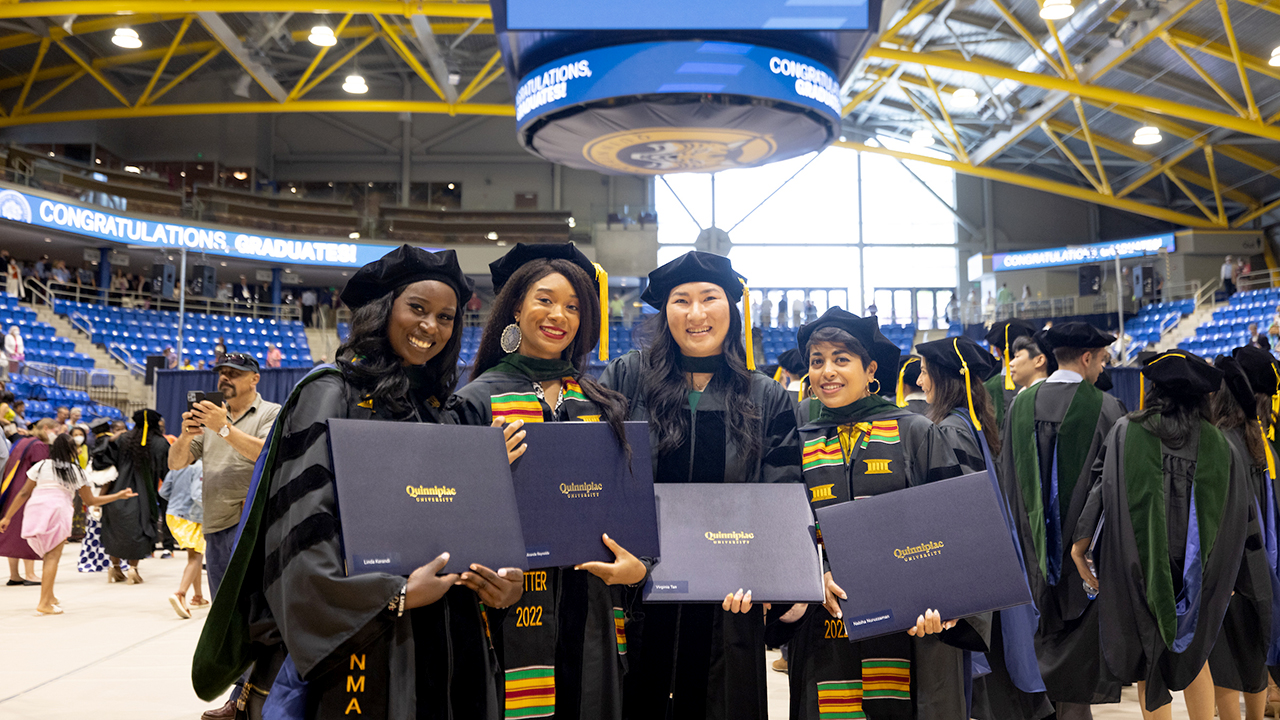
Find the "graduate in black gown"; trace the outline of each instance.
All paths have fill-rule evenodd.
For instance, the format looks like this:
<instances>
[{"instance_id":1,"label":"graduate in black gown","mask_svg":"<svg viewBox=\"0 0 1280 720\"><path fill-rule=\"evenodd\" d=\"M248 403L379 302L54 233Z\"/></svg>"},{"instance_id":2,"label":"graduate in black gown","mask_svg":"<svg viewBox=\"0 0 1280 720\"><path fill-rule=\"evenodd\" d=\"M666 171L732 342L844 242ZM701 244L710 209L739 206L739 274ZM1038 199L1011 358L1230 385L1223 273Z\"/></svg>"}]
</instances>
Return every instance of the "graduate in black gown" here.
<instances>
[{"instance_id":1,"label":"graduate in black gown","mask_svg":"<svg viewBox=\"0 0 1280 720\"><path fill-rule=\"evenodd\" d=\"M158 489L167 467L168 442L163 435L164 420L155 410L143 409L135 412L132 418L135 427L117 437L100 445L95 451L92 459L94 470L102 470L114 466L118 474L112 485L114 490L132 489L139 497L128 502L114 503L103 506L101 541L105 552L112 558L114 566L118 569L117 559L127 560L131 569L128 574L134 582L142 582L138 571L141 558L150 557L160 536L157 521L160 517L158 505Z\"/></svg>"},{"instance_id":2,"label":"graduate in black gown","mask_svg":"<svg viewBox=\"0 0 1280 720\"><path fill-rule=\"evenodd\" d=\"M1072 534L1088 493L1092 468L1110 427L1125 413L1120 403L1094 386L1112 337L1082 322L1059 323L1042 335L1052 348L1059 367L1049 378L1016 395L1002 430L1000 479L1016 524L1033 596L1041 618L1036 653L1048 694L1062 720L1091 717L1090 704L1119 701L1120 686L1102 667L1095 603L1086 595L1070 554Z\"/></svg>"},{"instance_id":3,"label":"graduate in black gown","mask_svg":"<svg viewBox=\"0 0 1280 720\"><path fill-rule=\"evenodd\" d=\"M496 418L517 426L535 422L608 422L620 444L626 445L622 423L627 419L626 398L604 387L583 371L607 323L607 305L600 298L608 289L608 277L571 243L527 245L521 243L490 265L496 297L481 339L470 382L457 392L455 406L466 424L491 424ZM517 606L489 618L495 646L505 679L504 707L507 717L552 717L573 720L615 720L621 717L624 664L627 648L621 585L640 583L646 575L645 565L607 536L602 540L617 554L615 563L587 563L583 568L532 568L525 575L525 592Z\"/></svg>"},{"instance_id":4,"label":"graduate in black gown","mask_svg":"<svg viewBox=\"0 0 1280 720\"><path fill-rule=\"evenodd\" d=\"M799 341L809 358L813 418L801 428L804 476L813 509L950 478L961 474L953 451L933 422L880 396L877 391L888 393L897 376L898 349L880 332L875 317L861 318L834 307L799 331ZM825 572L826 603L808 606L797 623L780 622L771 628L771 641L788 640L791 720L819 720L827 718L916 719L939 720L968 717L969 665L966 651L986 651L989 632L988 618L945 619L945 607L920 609L917 625L908 632L850 643L837 599L846 595ZM940 592L938 603L945 603L945 592Z\"/></svg>"},{"instance_id":5,"label":"graduate in black gown","mask_svg":"<svg viewBox=\"0 0 1280 720\"><path fill-rule=\"evenodd\" d=\"M1247 468L1220 431L1210 421L1209 396L1221 388L1224 373L1190 352L1172 351L1157 356L1141 370L1151 384L1143 409L1116 422L1103 449L1101 473L1073 531L1073 566L1095 591L1106 666L1122 682L1136 682L1145 717L1159 720L1171 717L1172 690L1183 690L1190 720L1211 720L1214 714L1214 689L1207 662L1233 592L1241 590L1239 571L1247 542L1259 543ZM1089 566L1090 545L1097 576Z\"/></svg>"},{"instance_id":6,"label":"graduate in black gown","mask_svg":"<svg viewBox=\"0 0 1280 720\"><path fill-rule=\"evenodd\" d=\"M1032 336L1036 331L1034 326L1020 318L993 323L986 337L987 342L1000 357L1000 374L991 376L984 384L993 403L997 426L1002 428L1008 407L1017 393L1018 389L1009 370L1013 352L1013 344L1018 338Z\"/></svg>"},{"instance_id":7,"label":"graduate in black gown","mask_svg":"<svg viewBox=\"0 0 1280 720\"><path fill-rule=\"evenodd\" d=\"M265 703L277 717L333 718L357 716L406 720L457 718L496 720L502 716L496 661L487 635L483 608L507 608L519 599L524 578L517 568L494 570L475 565L462 574L437 575L447 560L447 553L414 571L408 578L380 573L346 575L334 489L327 420L335 417L396 422L453 423L455 418L444 406L454 386L461 336L457 318L473 290L451 250L433 253L405 245L357 271L341 295L352 312L351 335L337 351L337 366L318 366L295 387L277 419L258 464L234 554L197 646L192 672L197 695L211 701L252 664L242 701L252 719L259 717ZM507 431L508 456L521 452L515 428ZM403 483L403 478L369 477L369 485Z\"/></svg>"},{"instance_id":8,"label":"graduate in black gown","mask_svg":"<svg viewBox=\"0 0 1280 720\"><path fill-rule=\"evenodd\" d=\"M915 350L924 358L919 380L929 400L931 410L928 416L938 427L955 454L963 473L988 472L995 489L999 491L993 457L999 454L1001 447L990 396L979 382L996 363L989 353L966 336L919 344ZM1036 661L1034 641L1037 619L1033 606L1026 605L990 614L992 624L990 650L976 659L975 668L985 672L974 679L972 717L982 720L1038 720L1053 714ZM1018 541L1011 514L1005 513L1010 535L1016 545Z\"/></svg>"},{"instance_id":9,"label":"graduate in black gown","mask_svg":"<svg viewBox=\"0 0 1280 720\"><path fill-rule=\"evenodd\" d=\"M928 415L929 411L929 405L924 392L919 386L918 379L921 367L920 358L914 355L904 355L899 358L899 368L896 385L896 403L898 407L904 407L919 414Z\"/></svg>"},{"instance_id":10,"label":"graduate in black gown","mask_svg":"<svg viewBox=\"0 0 1280 720\"><path fill-rule=\"evenodd\" d=\"M775 377L794 397L799 395L803 384L803 379L807 373L807 365L798 349L790 348L778 355L778 373Z\"/></svg>"},{"instance_id":11,"label":"graduate in black gown","mask_svg":"<svg viewBox=\"0 0 1280 720\"><path fill-rule=\"evenodd\" d=\"M653 271L641 299L659 311L650 321L648 346L616 359L606 367L600 382L628 398L631 419L649 421L656 483L748 483L801 482L800 451L793 398L776 381L750 369L750 354L744 346L743 320L735 305L744 295L744 280L723 256L693 251ZM765 609L751 599L750 588L727 588L723 605L642 603L637 587L631 593L624 717L634 720L766 720ZM787 609L774 608L774 616Z\"/></svg>"},{"instance_id":12,"label":"graduate in black gown","mask_svg":"<svg viewBox=\"0 0 1280 720\"><path fill-rule=\"evenodd\" d=\"M1023 336L1014 341L1010 355L1009 373L1019 392L1046 379L1057 370L1057 363L1042 331L1033 336Z\"/></svg>"}]
</instances>

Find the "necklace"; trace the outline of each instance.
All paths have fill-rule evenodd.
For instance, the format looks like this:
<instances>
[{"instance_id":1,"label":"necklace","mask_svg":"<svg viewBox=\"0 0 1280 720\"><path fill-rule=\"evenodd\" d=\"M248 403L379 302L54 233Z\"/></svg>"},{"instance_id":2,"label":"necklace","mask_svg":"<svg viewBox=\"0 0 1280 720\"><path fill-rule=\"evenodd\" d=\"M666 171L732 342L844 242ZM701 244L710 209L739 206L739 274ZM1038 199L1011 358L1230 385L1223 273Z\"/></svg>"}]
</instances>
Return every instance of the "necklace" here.
<instances>
[{"instance_id":1,"label":"necklace","mask_svg":"<svg viewBox=\"0 0 1280 720\"><path fill-rule=\"evenodd\" d=\"M564 400L564 385L562 381L556 404L552 409L553 413L557 412L560 408ZM545 394L541 383L532 382L537 399L545 401Z\"/></svg>"},{"instance_id":2,"label":"necklace","mask_svg":"<svg viewBox=\"0 0 1280 720\"><path fill-rule=\"evenodd\" d=\"M693 373L689 373L689 380L690 384L696 392L703 392L709 384L712 378L710 378L699 387L694 383Z\"/></svg>"}]
</instances>

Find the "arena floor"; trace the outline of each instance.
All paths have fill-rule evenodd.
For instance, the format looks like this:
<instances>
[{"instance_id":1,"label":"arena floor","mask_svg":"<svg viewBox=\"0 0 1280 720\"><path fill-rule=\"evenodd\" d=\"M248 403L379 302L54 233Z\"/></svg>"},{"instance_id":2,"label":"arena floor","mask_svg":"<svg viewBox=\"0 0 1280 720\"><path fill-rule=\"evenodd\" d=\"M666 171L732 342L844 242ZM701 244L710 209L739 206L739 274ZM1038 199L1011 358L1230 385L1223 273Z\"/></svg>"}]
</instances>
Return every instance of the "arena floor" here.
<instances>
[{"instance_id":1,"label":"arena floor","mask_svg":"<svg viewBox=\"0 0 1280 720\"><path fill-rule=\"evenodd\" d=\"M108 584L103 573L81 574L75 568L79 546L72 544L62 558L56 591L65 611L61 616L37 617L34 609L39 588L0 586L0 643L5 649L4 681L0 684L0 717L4 720L79 720L88 716L105 720L198 720L201 711L222 703L205 704L193 695L189 681L191 654L203 624L204 611L197 611L192 620L180 620L170 608L166 597L176 589L185 556L143 561L141 571L146 582L141 585ZM1122 704L1094 708L1096 720L1136 720L1141 717L1134 690L1127 689ZM787 720L786 675L769 671L770 720ZM1174 720L1187 718L1179 696L1174 703ZM769 663L778 657L776 652L768 653Z\"/></svg>"}]
</instances>

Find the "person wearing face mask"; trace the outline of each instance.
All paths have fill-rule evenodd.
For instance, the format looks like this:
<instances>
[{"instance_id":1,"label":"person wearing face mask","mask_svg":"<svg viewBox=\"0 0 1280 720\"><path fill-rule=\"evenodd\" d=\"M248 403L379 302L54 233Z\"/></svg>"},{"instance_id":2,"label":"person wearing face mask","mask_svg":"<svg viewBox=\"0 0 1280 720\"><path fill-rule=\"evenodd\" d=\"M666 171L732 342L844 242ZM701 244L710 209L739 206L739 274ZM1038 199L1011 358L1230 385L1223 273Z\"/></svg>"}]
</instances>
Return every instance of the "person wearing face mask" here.
<instances>
[{"instance_id":1,"label":"person wearing face mask","mask_svg":"<svg viewBox=\"0 0 1280 720\"><path fill-rule=\"evenodd\" d=\"M814 509L958 476L961 470L941 431L927 418L878 395L894 387L900 350L879 331L877 320L833 308L799 330L798 342L808 358L811 402L810 419L799 430L804 449L803 472ZM966 620L943 620L944 609L921 608L916 627L907 632L851 643L847 637L838 600L846 595L827 572L824 577L825 604L808 606L798 624L778 627L793 634L789 672L792 720L817 720L837 711L851 717L944 719L967 717L964 650L986 650L986 628Z\"/></svg>"},{"instance_id":2,"label":"person wearing face mask","mask_svg":"<svg viewBox=\"0 0 1280 720\"><path fill-rule=\"evenodd\" d=\"M498 419L517 428L526 422L608 422L618 442L628 449L622 424L627 418L626 399L604 387L583 371L607 321L599 297L607 289L607 275L571 243L530 245L520 244L490 266L496 298L481 340L470 382L456 393L456 407L464 424L489 424ZM530 580L518 607L529 613L535 607L542 623L523 628L515 611L489 617L495 650L506 677L504 708L509 717L550 717L589 720L621 717L625 628L618 628L615 615L622 616L622 586L643 581L647 567L606 535L603 540L616 555L614 563L589 562L580 568L537 568L526 575Z\"/></svg>"},{"instance_id":3,"label":"person wearing face mask","mask_svg":"<svg viewBox=\"0 0 1280 720\"><path fill-rule=\"evenodd\" d=\"M155 410L141 408L132 417L134 428L95 449L92 457L93 469L99 471L114 467L118 473L112 489L132 489L138 496L136 501L108 505L103 508L102 523L102 543L113 565L108 572L108 582L126 581L131 585L143 582L138 568L141 558L150 557L160 536L158 522L161 516L158 504L158 488L165 472L165 466L170 446L164 435L164 420ZM128 560L130 568L127 573L118 566L122 559Z\"/></svg>"},{"instance_id":4,"label":"person wearing face mask","mask_svg":"<svg viewBox=\"0 0 1280 720\"><path fill-rule=\"evenodd\" d=\"M86 441L88 430L87 426L82 424L78 424L70 429L69 434L72 441L75 447L77 461L82 469L88 467L90 457Z\"/></svg>"},{"instance_id":5,"label":"person wearing face mask","mask_svg":"<svg viewBox=\"0 0 1280 720\"><path fill-rule=\"evenodd\" d=\"M994 371L996 363L989 353L966 336L923 343L915 347L923 359L919 379L930 404L929 418L936 423L954 452L963 473L988 473L994 489L1000 491L993 460L1001 451L999 430L996 425L991 397L979 380ZM1036 720L1052 714L1035 653L1034 635L1037 619L1033 607L1026 605L980 616L979 621L989 621L991 633L989 649L981 659L990 672L974 679L972 717L982 720ZM1004 514L1011 540L1017 542L1016 528L1010 515ZM1015 348L1030 338L1021 335L1014 343ZM1009 373L1016 374L1016 362L1010 362Z\"/></svg>"},{"instance_id":6,"label":"person wearing face mask","mask_svg":"<svg viewBox=\"0 0 1280 720\"><path fill-rule=\"evenodd\" d=\"M793 399L782 386L752 369L750 346L744 346L744 322L735 305L744 295L744 278L733 270L727 258L694 250L652 272L641 299L659 312L650 319L648 347L613 360L601 375L601 383L628 398L631 420L648 420L656 483L800 482L800 452ZM729 588L721 607L686 604L644 604L637 589L629 590L628 673L625 680L624 717L639 720L661 719L763 720L767 714L764 647L765 613L751 598L750 588ZM769 619L776 620L788 608L776 608Z\"/></svg>"},{"instance_id":7,"label":"person wearing face mask","mask_svg":"<svg viewBox=\"0 0 1280 720\"><path fill-rule=\"evenodd\" d=\"M455 387L462 334L455 322L473 291L452 250L433 253L405 244L354 273L341 298L352 311L350 335L337 351L337 365L319 365L294 387L273 427L248 494L239 540L216 595L193 658L192 677L197 696L213 701L249 669L238 717L322 718L356 716L394 720L450 718L497 719L500 715L499 674L487 635L484 608L508 608L520 598L524 575L516 568L491 569L473 564L468 572L438 575L449 559L447 551L406 577L381 573L347 574L341 545L342 529L334 487L327 420L345 418L386 422L453 424L457 418L444 407ZM522 453L515 429L507 427L508 458ZM359 668L360 692L352 692L352 658ZM367 477L368 484L403 482L403 478ZM406 468L406 472L430 472L430 468Z\"/></svg>"},{"instance_id":8,"label":"person wearing face mask","mask_svg":"<svg viewBox=\"0 0 1280 720\"><path fill-rule=\"evenodd\" d=\"M38 421L30 434L15 440L10 450L9 457L0 476L0 513L8 514L24 484L27 472L37 463L49 458L49 444L56 435L54 431L56 424L52 418L45 418ZM40 584L34 573L34 561L41 558L21 536L23 514L20 504L16 513L12 515L15 529L0 533L0 557L8 557L10 576L6 586L32 586ZM25 576L20 572L22 563L26 563Z\"/></svg>"}]
</instances>

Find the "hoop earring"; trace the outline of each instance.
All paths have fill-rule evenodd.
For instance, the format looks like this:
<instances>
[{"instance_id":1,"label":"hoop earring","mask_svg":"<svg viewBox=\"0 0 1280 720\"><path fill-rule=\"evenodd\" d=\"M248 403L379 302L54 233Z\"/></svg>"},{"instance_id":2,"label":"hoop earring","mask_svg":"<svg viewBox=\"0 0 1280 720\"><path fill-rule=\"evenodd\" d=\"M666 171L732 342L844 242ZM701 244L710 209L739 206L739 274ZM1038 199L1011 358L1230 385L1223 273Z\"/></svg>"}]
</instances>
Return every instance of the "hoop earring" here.
<instances>
[{"instance_id":1,"label":"hoop earring","mask_svg":"<svg viewBox=\"0 0 1280 720\"><path fill-rule=\"evenodd\" d=\"M873 395L879 395L881 388L880 381L876 377L871 381L875 383L875 388L873 391L871 388L871 383L868 383L868 392Z\"/></svg>"},{"instance_id":2,"label":"hoop earring","mask_svg":"<svg viewBox=\"0 0 1280 720\"><path fill-rule=\"evenodd\" d=\"M508 354L516 352L519 348L522 338L522 334L519 327L516 323L511 323L503 329L500 338L500 346L503 351Z\"/></svg>"}]
</instances>

